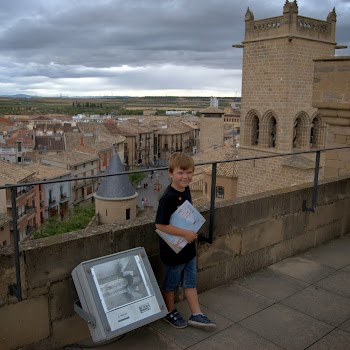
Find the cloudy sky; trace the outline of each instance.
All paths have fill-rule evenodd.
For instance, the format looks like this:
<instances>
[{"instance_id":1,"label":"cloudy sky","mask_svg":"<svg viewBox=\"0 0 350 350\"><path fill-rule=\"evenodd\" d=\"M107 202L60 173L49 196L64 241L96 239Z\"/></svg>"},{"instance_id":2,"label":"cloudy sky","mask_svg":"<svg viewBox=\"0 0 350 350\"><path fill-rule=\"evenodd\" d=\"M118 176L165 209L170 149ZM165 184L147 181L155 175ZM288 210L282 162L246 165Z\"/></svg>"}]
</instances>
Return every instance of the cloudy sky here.
<instances>
[{"instance_id":1,"label":"cloudy sky","mask_svg":"<svg viewBox=\"0 0 350 350\"><path fill-rule=\"evenodd\" d=\"M84 95L133 96L165 95L200 96L240 96L241 82L242 50L232 48L232 44L240 43L244 38L244 16L248 5L257 19L282 15L284 0L261 1L256 0L10 0L1 2L0 21L0 95L21 93L42 96L80 96ZM337 27L336 42L350 46L350 0L298 0L299 15L325 20L328 14L335 6L337 14ZM350 49L336 51L337 55L350 55Z\"/></svg>"}]
</instances>

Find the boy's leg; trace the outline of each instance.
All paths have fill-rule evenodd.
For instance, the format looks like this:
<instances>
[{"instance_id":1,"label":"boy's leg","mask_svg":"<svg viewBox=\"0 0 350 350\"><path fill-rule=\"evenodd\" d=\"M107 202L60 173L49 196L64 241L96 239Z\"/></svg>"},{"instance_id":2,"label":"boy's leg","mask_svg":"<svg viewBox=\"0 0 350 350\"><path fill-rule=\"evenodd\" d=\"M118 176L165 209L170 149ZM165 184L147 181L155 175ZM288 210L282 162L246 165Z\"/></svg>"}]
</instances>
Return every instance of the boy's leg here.
<instances>
[{"instance_id":1,"label":"boy's leg","mask_svg":"<svg viewBox=\"0 0 350 350\"><path fill-rule=\"evenodd\" d=\"M183 328L187 327L187 323L179 313L176 309L174 304L175 294L176 289L177 289L181 279L181 276L184 265L179 265L175 266L165 266L165 275L164 277L162 294L169 313L162 319L176 328Z\"/></svg>"},{"instance_id":2,"label":"boy's leg","mask_svg":"<svg viewBox=\"0 0 350 350\"><path fill-rule=\"evenodd\" d=\"M197 288L184 288L184 294L186 298L190 309L192 314L196 314L201 313L201 311L198 298Z\"/></svg>"},{"instance_id":3,"label":"boy's leg","mask_svg":"<svg viewBox=\"0 0 350 350\"><path fill-rule=\"evenodd\" d=\"M213 322L209 320L207 316L202 313L199 303L197 290L196 285L196 257L193 260L186 264L183 276L182 285L184 289L184 293L188 303L190 309L192 314L188 322L188 324L194 327L209 331L215 330L216 326Z\"/></svg>"},{"instance_id":4,"label":"boy's leg","mask_svg":"<svg viewBox=\"0 0 350 350\"><path fill-rule=\"evenodd\" d=\"M175 297L175 292L173 291L167 291L163 289L162 292L163 298L167 307L169 313L175 309L175 305L174 301Z\"/></svg>"}]
</instances>

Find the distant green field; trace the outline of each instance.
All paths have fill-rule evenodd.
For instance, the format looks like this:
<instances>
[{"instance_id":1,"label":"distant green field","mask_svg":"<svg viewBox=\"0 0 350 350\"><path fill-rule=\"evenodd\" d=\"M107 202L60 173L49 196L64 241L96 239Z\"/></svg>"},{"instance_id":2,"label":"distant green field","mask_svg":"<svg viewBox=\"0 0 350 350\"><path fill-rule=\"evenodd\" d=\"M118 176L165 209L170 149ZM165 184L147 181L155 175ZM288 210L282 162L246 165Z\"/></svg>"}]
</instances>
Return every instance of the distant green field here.
<instances>
[{"instance_id":1,"label":"distant green field","mask_svg":"<svg viewBox=\"0 0 350 350\"><path fill-rule=\"evenodd\" d=\"M187 109L196 110L209 107L210 103L210 97L174 97L170 96L164 97L155 97L150 96L146 97L134 97L88 98L12 98L4 97L0 98L0 114L27 115L48 114L50 113L72 115L80 113L101 114L127 114L128 110L138 110L140 112L145 109L157 109L161 110L176 109ZM219 98L219 106L223 108L230 105L234 101L239 102L239 98L229 97Z\"/></svg>"}]
</instances>

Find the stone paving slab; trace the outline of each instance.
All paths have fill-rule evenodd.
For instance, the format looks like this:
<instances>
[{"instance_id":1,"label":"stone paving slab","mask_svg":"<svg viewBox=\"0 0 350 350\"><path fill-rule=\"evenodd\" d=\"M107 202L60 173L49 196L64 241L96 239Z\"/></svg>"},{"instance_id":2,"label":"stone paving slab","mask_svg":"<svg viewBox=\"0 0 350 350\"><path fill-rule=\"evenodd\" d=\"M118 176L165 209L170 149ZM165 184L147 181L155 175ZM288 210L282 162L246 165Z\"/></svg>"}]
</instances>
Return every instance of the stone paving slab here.
<instances>
[{"instance_id":1,"label":"stone paving slab","mask_svg":"<svg viewBox=\"0 0 350 350\"><path fill-rule=\"evenodd\" d=\"M247 328L253 332L274 343L288 350L303 350L314 343L321 338L334 329L333 327L281 304L276 304L240 322L239 324Z\"/></svg>"},{"instance_id":2,"label":"stone paving slab","mask_svg":"<svg viewBox=\"0 0 350 350\"><path fill-rule=\"evenodd\" d=\"M120 349L127 350L137 350L135 349L150 350L158 349L165 350L182 350L182 348L178 346L161 334L149 326L144 326L133 331L126 333L125 337L123 337L119 340L120 337L115 338L115 341L112 341L107 344L102 346L97 343L95 348L94 346L95 344L90 340L80 343L84 344L88 344L88 347L83 347L83 349L102 350L116 350ZM78 347L72 349L79 349Z\"/></svg>"},{"instance_id":3,"label":"stone paving slab","mask_svg":"<svg viewBox=\"0 0 350 350\"><path fill-rule=\"evenodd\" d=\"M316 319L336 327L346 321L350 315L350 299L349 299L316 286L311 286L305 289L304 289L282 301L281 303L306 314Z\"/></svg>"},{"instance_id":4,"label":"stone paving slab","mask_svg":"<svg viewBox=\"0 0 350 350\"><path fill-rule=\"evenodd\" d=\"M346 331L350 333L350 317L348 320L339 326L339 328Z\"/></svg>"},{"instance_id":5,"label":"stone paving slab","mask_svg":"<svg viewBox=\"0 0 350 350\"><path fill-rule=\"evenodd\" d=\"M342 269L342 271L347 272L349 272L350 274L350 265L348 265Z\"/></svg>"},{"instance_id":6,"label":"stone paving slab","mask_svg":"<svg viewBox=\"0 0 350 350\"><path fill-rule=\"evenodd\" d=\"M249 289L274 301L279 301L295 293L300 290L309 286L309 284L286 275L277 272L269 268L265 269L241 278L234 282L240 285Z\"/></svg>"},{"instance_id":7,"label":"stone paving slab","mask_svg":"<svg viewBox=\"0 0 350 350\"><path fill-rule=\"evenodd\" d=\"M284 349L274 344L243 327L239 325L234 325L220 332L217 337L212 337L208 338L201 342L189 348L191 350L221 350L225 349L234 350L282 350Z\"/></svg>"},{"instance_id":8,"label":"stone paving slab","mask_svg":"<svg viewBox=\"0 0 350 350\"><path fill-rule=\"evenodd\" d=\"M340 269L350 264L350 256L349 252L350 240L350 235L334 240L311 249L304 253L299 255L299 257L309 260L311 260L321 264L335 268Z\"/></svg>"},{"instance_id":9,"label":"stone paving slab","mask_svg":"<svg viewBox=\"0 0 350 350\"><path fill-rule=\"evenodd\" d=\"M217 329L213 332L209 332L205 331L189 326L183 329L177 329L162 320L158 320L151 325L153 328L162 334L167 338L182 348L186 348L194 345L197 343L202 342L205 338L216 336L214 335L232 325L233 325L233 322L226 318L203 306L201 308L203 313L204 313L217 325ZM183 317L188 320L190 316L190 312L186 301L182 301L176 305L176 307Z\"/></svg>"},{"instance_id":10,"label":"stone paving slab","mask_svg":"<svg viewBox=\"0 0 350 350\"><path fill-rule=\"evenodd\" d=\"M350 349L350 334L341 330L337 329L335 329L320 340L315 343L315 344L308 348L308 350L345 350Z\"/></svg>"},{"instance_id":11,"label":"stone paving slab","mask_svg":"<svg viewBox=\"0 0 350 350\"><path fill-rule=\"evenodd\" d=\"M336 269L328 266L322 265L316 262L298 257L293 257L281 261L270 266L269 268L279 272L290 276L308 283L312 284L322 279L327 276L336 271Z\"/></svg>"},{"instance_id":12,"label":"stone paving slab","mask_svg":"<svg viewBox=\"0 0 350 350\"><path fill-rule=\"evenodd\" d=\"M316 283L316 285L317 285L325 289L349 298L350 298L350 273L341 271L339 271L335 273ZM350 256L350 251L349 254Z\"/></svg>"},{"instance_id":13,"label":"stone paving slab","mask_svg":"<svg viewBox=\"0 0 350 350\"><path fill-rule=\"evenodd\" d=\"M199 300L201 304L221 315L235 322L238 322L270 306L275 302L250 290L234 283L223 286L221 286L203 293L199 295Z\"/></svg>"}]
</instances>

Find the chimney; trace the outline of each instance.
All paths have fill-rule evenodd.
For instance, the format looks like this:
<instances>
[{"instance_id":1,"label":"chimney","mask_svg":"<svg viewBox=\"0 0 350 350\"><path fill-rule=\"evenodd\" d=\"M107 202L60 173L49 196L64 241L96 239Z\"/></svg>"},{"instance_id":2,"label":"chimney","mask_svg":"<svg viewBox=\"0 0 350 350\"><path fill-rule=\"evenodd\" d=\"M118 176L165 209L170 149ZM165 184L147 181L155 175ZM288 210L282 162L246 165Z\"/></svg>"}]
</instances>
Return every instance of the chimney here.
<instances>
[{"instance_id":1,"label":"chimney","mask_svg":"<svg viewBox=\"0 0 350 350\"><path fill-rule=\"evenodd\" d=\"M83 146L84 146L84 138L85 137L81 136L80 141L80 145Z\"/></svg>"}]
</instances>

